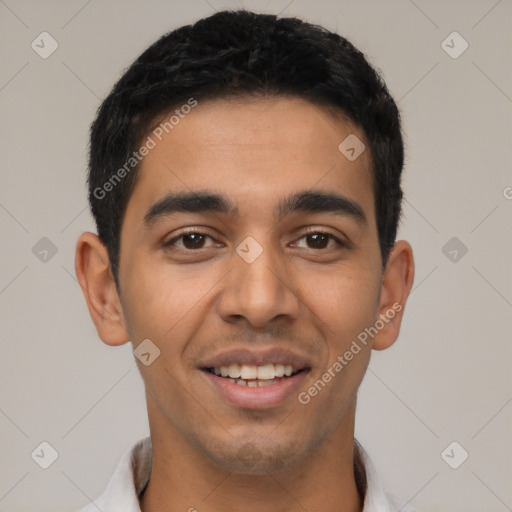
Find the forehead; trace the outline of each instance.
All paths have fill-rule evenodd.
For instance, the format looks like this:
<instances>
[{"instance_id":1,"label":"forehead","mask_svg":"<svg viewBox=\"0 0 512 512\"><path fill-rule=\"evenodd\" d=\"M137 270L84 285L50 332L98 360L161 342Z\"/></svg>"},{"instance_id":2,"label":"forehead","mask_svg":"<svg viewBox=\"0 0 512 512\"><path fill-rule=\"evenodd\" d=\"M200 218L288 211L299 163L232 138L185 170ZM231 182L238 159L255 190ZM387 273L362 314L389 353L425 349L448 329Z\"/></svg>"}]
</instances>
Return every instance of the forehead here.
<instances>
[{"instance_id":1,"label":"forehead","mask_svg":"<svg viewBox=\"0 0 512 512\"><path fill-rule=\"evenodd\" d=\"M269 205L275 212L275 204L291 193L311 189L317 189L337 191L359 203L370 219L373 215L373 200L370 150L364 150L360 156L352 161L338 148L346 139L359 141L367 146L363 132L349 120L302 99L274 97L266 99L225 99L200 102L193 108L174 116L172 124L168 122L175 111L165 115L148 135L155 144L139 165L137 181L128 205L127 216L135 209L140 219L147 213L142 210L172 192L193 192L199 190L215 190L231 198L236 205L238 214L263 213Z\"/></svg>"}]
</instances>

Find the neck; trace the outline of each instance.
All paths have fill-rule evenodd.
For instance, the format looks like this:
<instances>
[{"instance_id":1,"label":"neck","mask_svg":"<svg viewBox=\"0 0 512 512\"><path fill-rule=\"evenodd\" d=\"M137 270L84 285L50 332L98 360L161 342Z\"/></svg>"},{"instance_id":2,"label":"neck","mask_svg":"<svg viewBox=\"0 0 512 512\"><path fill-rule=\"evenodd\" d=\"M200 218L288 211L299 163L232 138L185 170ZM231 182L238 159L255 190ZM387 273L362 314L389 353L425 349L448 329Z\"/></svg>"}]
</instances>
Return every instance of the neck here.
<instances>
[{"instance_id":1,"label":"neck","mask_svg":"<svg viewBox=\"0 0 512 512\"><path fill-rule=\"evenodd\" d=\"M360 496L354 473L354 443L353 439L355 410L355 403L334 432L324 441L305 455L301 462L282 470L255 474L240 474L221 467L190 444L165 422L153 421L150 413L150 426L153 449L153 458L151 479L140 500L141 512L150 512L156 510L163 512L237 512L242 509L246 512L284 512L322 509L326 512L361 512L364 497Z\"/></svg>"}]
</instances>

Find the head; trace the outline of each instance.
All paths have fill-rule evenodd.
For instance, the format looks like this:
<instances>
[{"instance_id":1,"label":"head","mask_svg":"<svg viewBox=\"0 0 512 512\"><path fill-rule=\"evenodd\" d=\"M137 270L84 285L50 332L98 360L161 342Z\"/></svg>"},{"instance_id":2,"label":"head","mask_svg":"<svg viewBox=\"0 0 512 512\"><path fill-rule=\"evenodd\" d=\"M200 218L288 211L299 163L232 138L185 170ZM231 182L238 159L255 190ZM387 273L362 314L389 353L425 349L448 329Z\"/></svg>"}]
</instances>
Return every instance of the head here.
<instances>
[{"instance_id":1,"label":"head","mask_svg":"<svg viewBox=\"0 0 512 512\"><path fill-rule=\"evenodd\" d=\"M148 366L139 362L147 393L149 413L155 428L170 428L215 463L241 471L265 471L298 461L338 430L349 432L356 394L369 360L371 348L385 349L397 339L405 302L413 280L412 250L406 242L395 242L401 208L403 151L399 112L382 79L357 49L343 37L299 20L240 11L221 12L163 36L142 54L123 75L101 106L91 130L89 170L89 200L99 235L83 234L77 248L77 273L101 339L112 346L132 341L134 348L148 338L161 354ZM244 361L252 366L272 362L293 363L295 394L273 402L247 396L239 402L221 389L212 374L227 365ZM327 371L332 376L324 388L311 391ZM343 144L346 139L359 155L352 159ZM376 331L362 341L361 334L372 327ZM353 356L347 362L343 355L352 349ZM196 235L183 233L193 225ZM248 450L258 458L243 456Z\"/></svg>"},{"instance_id":2,"label":"head","mask_svg":"<svg viewBox=\"0 0 512 512\"><path fill-rule=\"evenodd\" d=\"M140 161L132 154L138 151L163 117L168 125L162 130L170 130L191 102L217 98L300 97L346 117L361 128L367 141L371 156L374 199L380 249L383 267L395 240L401 209L402 192L400 182L404 158L399 112L384 83L359 50L341 36L297 19L257 14L245 11L231 12L224 11L164 35L143 53L124 74L102 104L91 130L89 169L89 199L99 236L108 249L114 279L118 282L121 227L127 204L136 183ZM124 168L123 178L119 179L118 170ZM170 122L175 109L179 111Z\"/></svg>"}]
</instances>

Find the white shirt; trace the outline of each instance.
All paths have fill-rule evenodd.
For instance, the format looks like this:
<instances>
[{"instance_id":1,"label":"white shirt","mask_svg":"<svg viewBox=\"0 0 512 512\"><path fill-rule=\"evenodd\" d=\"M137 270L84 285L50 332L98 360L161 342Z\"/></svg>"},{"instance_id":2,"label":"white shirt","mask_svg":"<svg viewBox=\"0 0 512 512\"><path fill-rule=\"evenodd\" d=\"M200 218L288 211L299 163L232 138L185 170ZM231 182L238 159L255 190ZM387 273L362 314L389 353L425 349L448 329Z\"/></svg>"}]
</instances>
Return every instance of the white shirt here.
<instances>
[{"instance_id":1,"label":"white shirt","mask_svg":"<svg viewBox=\"0 0 512 512\"><path fill-rule=\"evenodd\" d=\"M152 447L151 438L147 437L138 442L124 454L110 480L106 490L98 499L82 508L77 512L141 512L139 501L139 497L147 486L151 474L152 460ZM358 483L361 492L364 496L363 512L418 512L410 506L401 504L395 497L384 492L378 475L368 455L356 440L355 459L355 474L361 474L361 479Z\"/></svg>"}]
</instances>

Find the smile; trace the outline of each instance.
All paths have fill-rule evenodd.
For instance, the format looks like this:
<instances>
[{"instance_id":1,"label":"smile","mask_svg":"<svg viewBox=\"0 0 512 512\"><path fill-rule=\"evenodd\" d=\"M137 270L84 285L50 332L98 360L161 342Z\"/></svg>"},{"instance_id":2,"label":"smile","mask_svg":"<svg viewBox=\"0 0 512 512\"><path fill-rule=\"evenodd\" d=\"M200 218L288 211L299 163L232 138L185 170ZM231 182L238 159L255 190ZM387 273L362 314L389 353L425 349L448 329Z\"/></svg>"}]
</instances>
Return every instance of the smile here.
<instances>
[{"instance_id":1,"label":"smile","mask_svg":"<svg viewBox=\"0 0 512 512\"><path fill-rule=\"evenodd\" d=\"M215 390L232 405L238 408L261 409L276 407L283 404L286 399L295 392L310 368L294 368L290 365L275 364L268 364L259 366L253 365L245 365L231 364L225 366L204 368L204 373L209 379Z\"/></svg>"},{"instance_id":2,"label":"smile","mask_svg":"<svg viewBox=\"0 0 512 512\"><path fill-rule=\"evenodd\" d=\"M252 365L246 365L230 364L232 365L209 368L206 370L217 376L223 377L232 383L240 386L253 387L262 387L274 385L285 379L294 375L302 370L294 369L291 365L273 364L268 364L260 366Z\"/></svg>"}]
</instances>

